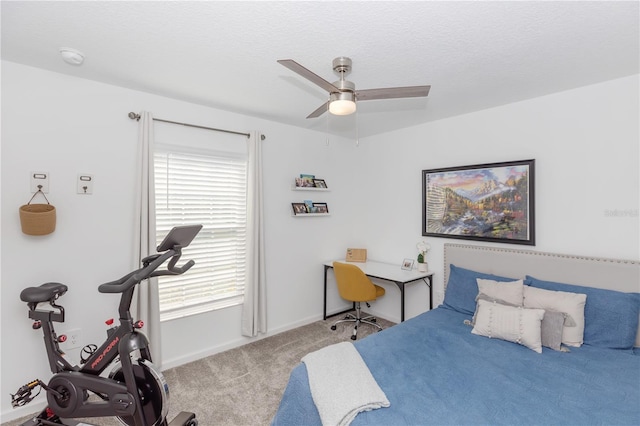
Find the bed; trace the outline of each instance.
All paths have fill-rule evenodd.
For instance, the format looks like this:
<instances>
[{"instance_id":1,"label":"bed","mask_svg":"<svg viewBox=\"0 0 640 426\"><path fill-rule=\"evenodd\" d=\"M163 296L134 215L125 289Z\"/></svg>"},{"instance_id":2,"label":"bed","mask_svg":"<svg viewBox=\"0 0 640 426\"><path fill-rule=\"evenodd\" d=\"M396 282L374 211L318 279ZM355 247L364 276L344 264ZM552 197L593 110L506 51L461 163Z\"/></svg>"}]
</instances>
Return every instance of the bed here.
<instances>
[{"instance_id":1,"label":"bed","mask_svg":"<svg viewBox=\"0 0 640 426\"><path fill-rule=\"evenodd\" d=\"M638 332L640 309L640 262L553 254L533 251L445 243L445 300L438 308L356 342L354 346L390 403L388 407L359 412L350 422L355 425L448 424L640 424L640 336ZM294 367L272 425L320 425L322 421L311 391L305 362ZM521 289L526 306L506 301ZM516 317L518 332L514 338L511 321ZM555 305L542 309L534 304L543 302ZM554 323L545 325L544 316Z\"/></svg>"}]
</instances>

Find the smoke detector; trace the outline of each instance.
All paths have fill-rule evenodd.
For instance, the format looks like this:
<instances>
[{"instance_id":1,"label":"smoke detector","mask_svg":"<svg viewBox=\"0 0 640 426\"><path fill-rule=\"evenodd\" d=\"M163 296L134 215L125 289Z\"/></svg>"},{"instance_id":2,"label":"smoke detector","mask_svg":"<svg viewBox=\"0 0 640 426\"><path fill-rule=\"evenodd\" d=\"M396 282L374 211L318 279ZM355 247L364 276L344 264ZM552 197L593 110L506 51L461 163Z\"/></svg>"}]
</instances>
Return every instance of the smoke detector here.
<instances>
[{"instance_id":1,"label":"smoke detector","mask_svg":"<svg viewBox=\"0 0 640 426\"><path fill-rule=\"evenodd\" d=\"M69 64L73 65L78 66L82 64L84 60L84 54L76 49L65 47L60 48L60 53L64 61Z\"/></svg>"}]
</instances>

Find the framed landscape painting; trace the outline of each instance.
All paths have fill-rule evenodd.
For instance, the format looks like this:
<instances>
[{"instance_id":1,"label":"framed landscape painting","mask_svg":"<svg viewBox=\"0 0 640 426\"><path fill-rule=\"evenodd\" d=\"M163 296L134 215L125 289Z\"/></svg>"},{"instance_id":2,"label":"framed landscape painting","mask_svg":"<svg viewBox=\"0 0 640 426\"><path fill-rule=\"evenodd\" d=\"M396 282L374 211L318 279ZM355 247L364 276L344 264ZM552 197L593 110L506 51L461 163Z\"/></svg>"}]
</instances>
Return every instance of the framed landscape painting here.
<instances>
[{"instance_id":1,"label":"framed landscape painting","mask_svg":"<svg viewBox=\"0 0 640 426\"><path fill-rule=\"evenodd\" d=\"M422 170L422 206L423 236L439 237L530 245L535 245L534 172L535 159L518 161L484 164L428 170Z\"/></svg>"}]
</instances>

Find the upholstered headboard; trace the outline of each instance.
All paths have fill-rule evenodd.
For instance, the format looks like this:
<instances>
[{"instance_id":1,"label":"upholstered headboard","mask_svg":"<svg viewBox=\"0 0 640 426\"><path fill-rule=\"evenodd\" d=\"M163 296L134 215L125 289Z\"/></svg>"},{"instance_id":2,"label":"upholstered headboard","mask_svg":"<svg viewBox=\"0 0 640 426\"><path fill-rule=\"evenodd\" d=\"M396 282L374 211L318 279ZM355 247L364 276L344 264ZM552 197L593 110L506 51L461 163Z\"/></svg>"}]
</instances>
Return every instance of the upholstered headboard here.
<instances>
[{"instance_id":1,"label":"upholstered headboard","mask_svg":"<svg viewBox=\"0 0 640 426\"><path fill-rule=\"evenodd\" d=\"M445 292L450 268L450 264L477 271L508 277L521 278L528 274L540 279L625 292L640 292L640 261L597 258L540 252L529 250L500 248L446 243L444 251L445 272ZM636 346L640 346L640 327L636 340Z\"/></svg>"}]
</instances>

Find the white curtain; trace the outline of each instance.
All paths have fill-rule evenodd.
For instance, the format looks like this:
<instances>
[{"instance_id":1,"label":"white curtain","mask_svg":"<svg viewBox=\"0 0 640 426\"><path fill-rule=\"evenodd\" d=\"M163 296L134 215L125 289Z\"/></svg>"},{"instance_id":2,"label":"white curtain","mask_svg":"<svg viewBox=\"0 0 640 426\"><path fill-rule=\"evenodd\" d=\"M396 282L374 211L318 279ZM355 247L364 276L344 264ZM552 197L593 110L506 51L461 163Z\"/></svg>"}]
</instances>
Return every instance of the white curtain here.
<instances>
[{"instance_id":1,"label":"white curtain","mask_svg":"<svg viewBox=\"0 0 640 426\"><path fill-rule=\"evenodd\" d=\"M263 210L262 165L262 135L258 132L251 132L248 142L248 152L249 164L247 176L247 269L242 317L242 334L251 338L261 333L266 333L267 329L266 318L266 281L264 243Z\"/></svg>"},{"instance_id":2,"label":"white curtain","mask_svg":"<svg viewBox=\"0 0 640 426\"><path fill-rule=\"evenodd\" d=\"M153 133L153 118L150 112L141 112L139 123L136 180L136 204L134 238L133 263L135 269L141 267L141 259L156 253L156 228L154 178L153 149L154 140ZM134 320L141 320L145 323L143 331L149 340L154 364L160 369L162 364L161 355L159 298L157 278L152 278L141 282L137 290L133 305L134 314Z\"/></svg>"}]
</instances>

